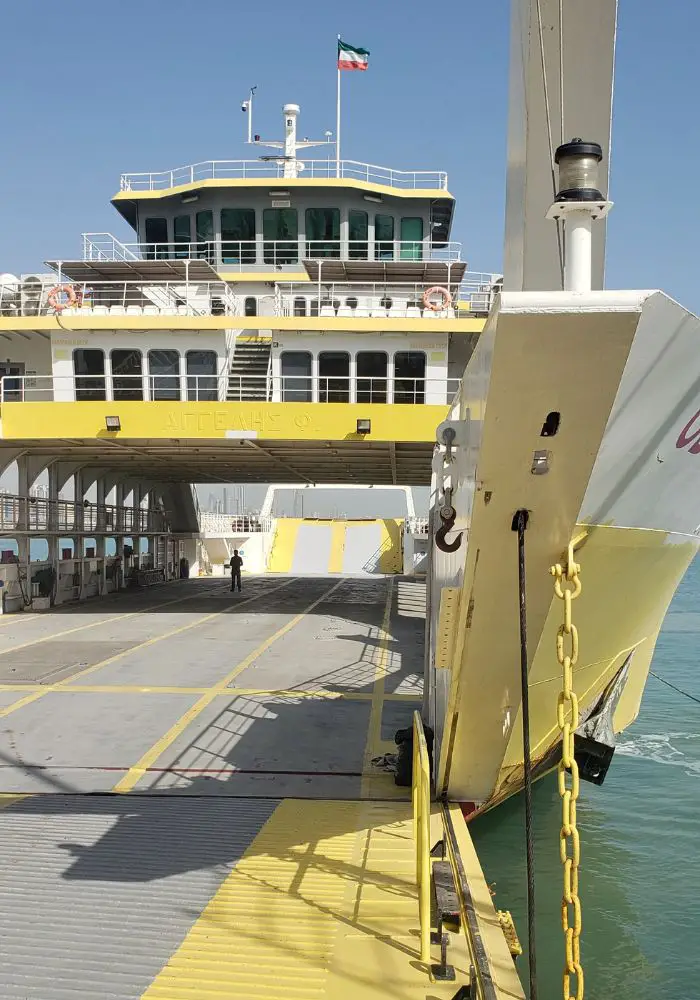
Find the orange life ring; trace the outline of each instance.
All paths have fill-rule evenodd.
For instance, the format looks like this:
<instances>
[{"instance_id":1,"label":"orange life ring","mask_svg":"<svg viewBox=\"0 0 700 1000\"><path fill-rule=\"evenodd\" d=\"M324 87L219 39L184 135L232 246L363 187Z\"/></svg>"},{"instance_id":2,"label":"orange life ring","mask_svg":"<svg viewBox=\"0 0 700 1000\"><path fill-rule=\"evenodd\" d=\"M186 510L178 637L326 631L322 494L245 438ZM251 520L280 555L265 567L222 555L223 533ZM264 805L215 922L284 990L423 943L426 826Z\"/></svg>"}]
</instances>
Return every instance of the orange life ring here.
<instances>
[{"instance_id":1,"label":"orange life ring","mask_svg":"<svg viewBox=\"0 0 700 1000\"><path fill-rule=\"evenodd\" d=\"M425 290L423 297L423 304L426 309L437 312L448 308L452 302L452 297L448 289L442 286L433 286ZM432 296L440 294L442 302L438 303L433 301Z\"/></svg>"},{"instance_id":2,"label":"orange life ring","mask_svg":"<svg viewBox=\"0 0 700 1000\"><path fill-rule=\"evenodd\" d=\"M58 285L51 289L48 295L48 303L57 313L63 311L65 308L74 306L78 300L74 289L72 285L63 284ZM64 292L67 296L67 302L59 302L59 295Z\"/></svg>"}]
</instances>

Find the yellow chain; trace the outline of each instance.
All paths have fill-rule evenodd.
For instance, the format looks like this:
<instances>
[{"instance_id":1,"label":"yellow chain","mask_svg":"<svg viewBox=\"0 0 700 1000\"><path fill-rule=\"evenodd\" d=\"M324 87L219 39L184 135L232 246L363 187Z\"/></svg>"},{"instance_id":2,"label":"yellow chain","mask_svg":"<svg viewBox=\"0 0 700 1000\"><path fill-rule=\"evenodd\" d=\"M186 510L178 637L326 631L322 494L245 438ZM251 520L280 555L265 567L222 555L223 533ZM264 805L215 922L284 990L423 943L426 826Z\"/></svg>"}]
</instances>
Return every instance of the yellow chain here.
<instances>
[{"instance_id":1,"label":"yellow chain","mask_svg":"<svg viewBox=\"0 0 700 1000\"><path fill-rule=\"evenodd\" d=\"M579 771L574 755L574 735L579 723L578 699L573 689L573 670L578 658L578 631L572 620L571 603L581 594L580 567L574 560L573 542L568 547L566 567L557 564L551 568L556 596L564 602L564 622L558 629L556 639L557 659L562 668L562 689L557 700L557 720L562 736L562 757L558 767L558 783L562 804L562 825L560 833L560 855L564 870L564 889L562 901L562 925L565 937L565 950L566 958L563 979L563 1000L584 1000L584 977L580 959L580 937L582 926L581 904L578 894L578 870L580 859L580 841L576 821L576 804L579 792ZM565 654L565 636L569 636L570 652ZM571 992L571 976L575 976L576 992Z\"/></svg>"}]
</instances>

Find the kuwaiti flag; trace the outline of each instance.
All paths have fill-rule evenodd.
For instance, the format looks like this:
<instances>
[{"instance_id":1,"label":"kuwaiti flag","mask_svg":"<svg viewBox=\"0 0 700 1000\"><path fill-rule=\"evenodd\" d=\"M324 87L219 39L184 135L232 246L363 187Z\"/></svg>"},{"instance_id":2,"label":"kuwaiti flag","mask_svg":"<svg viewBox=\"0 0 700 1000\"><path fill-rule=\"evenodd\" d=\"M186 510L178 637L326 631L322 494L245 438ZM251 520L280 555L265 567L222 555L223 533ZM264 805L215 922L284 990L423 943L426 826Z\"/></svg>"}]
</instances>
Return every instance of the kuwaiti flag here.
<instances>
[{"instance_id":1,"label":"kuwaiti flag","mask_svg":"<svg viewBox=\"0 0 700 1000\"><path fill-rule=\"evenodd\" d=\"M345 70L366 70L368 66L369 51L363 48L350 45L339 39L338 40L338 68Z\"/></svg>"}]
</instances>

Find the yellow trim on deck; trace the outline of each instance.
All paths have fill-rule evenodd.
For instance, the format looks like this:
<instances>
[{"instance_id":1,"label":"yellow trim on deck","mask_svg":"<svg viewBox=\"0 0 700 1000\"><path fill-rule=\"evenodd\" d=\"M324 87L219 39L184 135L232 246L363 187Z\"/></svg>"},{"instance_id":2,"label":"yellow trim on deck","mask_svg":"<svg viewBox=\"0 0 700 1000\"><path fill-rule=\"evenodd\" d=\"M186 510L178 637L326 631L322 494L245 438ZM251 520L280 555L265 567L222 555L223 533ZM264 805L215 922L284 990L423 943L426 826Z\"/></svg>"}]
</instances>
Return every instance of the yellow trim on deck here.
<instances>
[{"instance_id":1,"label":"yellow trim on deck","mask_svg":"<svg viewBox=\"0 0 700 1000\"><path fill-rule=\"evenodd\" d=\"M268 572L290 573L299 530L301 523L301 519L279 518L276 524L275 534L268 562Z\"/></svg>"},{"instance_id":2,"label":"yellow trim on deck","mask_svg":"<svg viewBox=\"0 0 700 1000\"><path fill-rule=\"evenodd\" d=\"M83 401L76 402L34 402L2 403L2 440L29 439L55 440L61 438L100 439L117 444L140 439L230 439L233 445L237 435L255 440L390 442L433 442L436 426L447 417L447 405L352 404L300 403L122 401L118 402ZM118 413L121 423L121 432L106 432L105 416ZM358 418L370 418L372 432L358 436L356 429Z\"/></svg>"},{"instance_id":3,"label":"yellow trim on deck","mask_svg":"<svg viewBox=\"0 0 700 1000\"><path fill-rule=\"evenodd\" d=\"M424 967L419 964L414 853L410 804L286 800L281 803L199 917L177 951L143 994L144 1000L244 998L343 1000L393 1000L448 1000L468 978L468 960L462 938L457 936L449 955L457 970L457 983L431 983Z\"/></svg>"},{"instance_id":4,"label":"yellow trim on deck","mask_svg":"<svg viewBox=\"0 0 700 1000\"><path fill-rule=\"evenodd\" d=\"M66 334L110 330L139 333L144 331L159 330L177 331L243 329L322 332L343 331L358 333L396 332L401 333L457 333L468 334L482 331L485 320L476 318L382 317L240 316L236 315L144 316L109 315L95 316L87 312L83 314L66 316L59 322L56 316L0 316L0 332L45 331Z\"/></svg>"},{"instance_id":5,"label":"yellow trim on deck","mask_svg":"<svg viewBox=\"0 0 700 1000\"><path fill-rule=\"evenodd\" d=\"M255 188L328 188L353 189L365 192L381 194L408 200L415 199L437 199L454 201L454 197L444 188L399 188L388 185L372 183L351 178L271 178L238 178L206 179L155 190L125 190L117 192L111 200L114 205L122 202L160 200L174 196L205 189L238 188L248 189Z\"/></svg>"},{"instance_id":6,"label":"yellow trim on deck","mask_svg":"<svg viewBox=\"0 0 700 1000\"><path fill-rule=\"evenodd\" d=\"M237 271L233 272L219 271L218 276L221 280L229 282L260 282L273 283L283 282L306 283L310 282L310 277L307 271L291 272L270 271L256 272Z\"/></svg>"}]
</instances>

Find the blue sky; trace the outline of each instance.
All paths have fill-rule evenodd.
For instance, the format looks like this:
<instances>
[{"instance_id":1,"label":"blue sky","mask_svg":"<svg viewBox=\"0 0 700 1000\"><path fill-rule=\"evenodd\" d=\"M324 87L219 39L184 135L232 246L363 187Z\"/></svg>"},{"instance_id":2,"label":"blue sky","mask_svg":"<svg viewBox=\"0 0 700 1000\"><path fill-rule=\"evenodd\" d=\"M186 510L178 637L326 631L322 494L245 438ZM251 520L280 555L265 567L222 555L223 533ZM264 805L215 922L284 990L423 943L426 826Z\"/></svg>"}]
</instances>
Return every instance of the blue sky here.
<instances>
[{"instance_id":1,"label":"blue sky","mask_svg":"<svg viewBox=\"0 0 700 1000\"><path fill-rule=\"evenodd\" d=\"M335 34L371 50L370 71L344 75L343 156L398 168L446 169L459 206L453 237L463 241L471 268L496 271L501 267L506 144L509 0L476 4L458 0L442 0L438 8L414 1L357 0L345 5L309 0L305 3L160 0L66 0L57 7L38 0L2 6L0 192L0 271L30 271L45 258L79 256L81 231L111 231L128 239L128 232L109 203L122 171L157 170L207 159L251 156L243 144L245 120L239 106L251 84L259 85L255 131L278 135L281 105L290 100L302 105L301 133L318 135L335 125ZM700 5L683 0L621 0L617 69L611 195L616 203L609 225L608 285L612 287L661 287L689 307L700 311L698 262L691 233L698 230L700 202L697 191Z\"/></svg>"}]
</instances>

